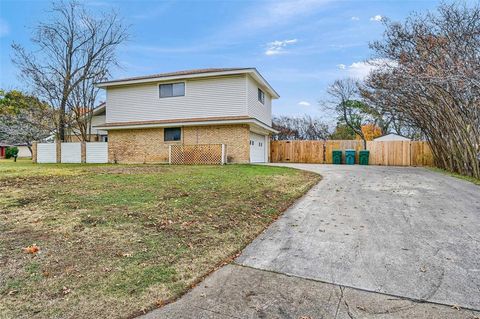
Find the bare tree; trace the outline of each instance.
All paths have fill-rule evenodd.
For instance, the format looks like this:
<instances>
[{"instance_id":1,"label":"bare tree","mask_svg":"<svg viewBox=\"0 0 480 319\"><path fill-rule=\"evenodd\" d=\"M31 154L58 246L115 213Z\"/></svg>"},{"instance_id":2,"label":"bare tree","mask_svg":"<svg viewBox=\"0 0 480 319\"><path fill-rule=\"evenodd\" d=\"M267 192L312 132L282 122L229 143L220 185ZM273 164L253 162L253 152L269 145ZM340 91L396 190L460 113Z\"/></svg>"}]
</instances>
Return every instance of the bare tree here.
<instances>
[{"instance_id":1,"label":"bare tree","mask_svg":"<svg viewBox=\"0 0 480 319\"><path fill-rule=\"evenodd\" d=\"M97 80L96 78L86 80L82 82L73 90L70 98L68 104L70 112L67 114L68 118L67 122L69 126L69 133L76 136L83 141L91 141L91 123L94 109L96 105L99 89L94 84L99 81L103 80L104 76L99 76Z\"/></svg>"},{"instance_id":2,"label":"bare tree","mask_svg":"<svg viewBox=\"0 0 480 319\"><path fill-rule=\"evenodd\" d=\"M78 94L82 92L92 95L92 83L106 77L109 73L109 68L117 63L115 52L118 46L127 39L127 29L122 24L119 17L115 12L93 16L83 5L75 1L54 3L51 21L40 23L36 28L32 40L37 49L31 53L18 44L12 44L15 54L13 61L19 68L24 79L31 83L37 95L58 110L56 122L59 139L63 141L65 137L65 128L68 124L67 115L76 108L85 108L85 105L76 104L89 102L90 98L79 98ZM76 98L71 98L74 91L78 92ZM92 103L86 107L91 107Z\"/></svg>"},{"instance_id":3,"label":"bare tree","mask_svg":"<svg viewBox=\"0 0 480 319\"><path fill-rule=\"evenodd\" d=\"M366 149L367 140L362 128L364 126L368 124L375 124L381 117L376 110L360 100L357 81L348 77L347 79L337 80L327 88L327 92L333 100L323 104L323 108L332 109L337 113L340 123L346 124L351 130L363 140L364 148Z\"/></svg>"},{"instance_id":4,"label":"bare tree","mask_svg":"<svg viewBox=\"0 0 480 319\"><path fill-rule=\"evenodd\" d=\"M438 166L455 172L480 178L480 166L478 158L480 151L480 7L477 3L468 7L466 4L441 4L436 12L419 15L412 15L403 23L396 23L384 20L386 30L382 40L375 42L371 45L379 58L395 61L395 66L374 71L369 77L361 94L374 104L401 116L404 121L420 129L427 139L431 147Z\"/></svg>"},{"instance_id":5,"label":"bare tree","mask_svg":"<svg viewBox=\"0 0 480 319\"><path fill-rule=\"evenodd\" d=\"M318 118L314 118L309 115L305 115L301 117L292 117L286 116L274 117L272 120L272 127L280 132L272 136L274 140L323 140L327 138L329 134L328 125L323 122Z\"/></svg>"}]
</instances>

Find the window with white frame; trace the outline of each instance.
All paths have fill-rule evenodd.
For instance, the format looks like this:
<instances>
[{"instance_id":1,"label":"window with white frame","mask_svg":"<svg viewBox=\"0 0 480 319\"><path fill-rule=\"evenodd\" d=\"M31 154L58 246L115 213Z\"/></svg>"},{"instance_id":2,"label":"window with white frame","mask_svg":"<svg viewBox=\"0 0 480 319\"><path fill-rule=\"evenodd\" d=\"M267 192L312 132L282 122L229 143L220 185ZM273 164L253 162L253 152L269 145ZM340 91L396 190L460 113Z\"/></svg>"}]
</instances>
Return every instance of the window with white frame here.
<instances>
[{"instance_id":1,"label":"window with white frame","mask_svg":"<svg viewBox=\"0 0 480 319\"><path fill-rule=\"evenodd\" d=\"M185 95L185 83L183 82L177 82L179 83L175 83L161 84L159 86L159 97L162 98L172 97L183 96Z\"/></svg>"},{"instance_id":2,"label":"window with white frame","mask_svg":"<svg viewBox=\"0 0 480 319\"><path fill-rule=\"evenodd\" d=\"M259 87L258 90L258 101L262 103L263 105L265 102L265 94Z\"/></svg>"}]
</instances>

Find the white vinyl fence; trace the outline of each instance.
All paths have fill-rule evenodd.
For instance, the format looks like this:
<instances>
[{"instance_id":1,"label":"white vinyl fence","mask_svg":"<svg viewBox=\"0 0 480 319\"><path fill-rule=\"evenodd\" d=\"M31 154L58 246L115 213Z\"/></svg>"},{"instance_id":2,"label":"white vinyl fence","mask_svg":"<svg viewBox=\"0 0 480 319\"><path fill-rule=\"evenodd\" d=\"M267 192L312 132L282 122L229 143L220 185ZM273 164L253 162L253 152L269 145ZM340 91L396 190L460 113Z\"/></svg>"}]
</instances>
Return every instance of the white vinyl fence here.
<instances>
[{"instance_id":1,"label":"white vinyl fence","mask_svg":"<svg viewBox=\"0 0 480 319\"><path fill-rule=\"evenodd\" d=\"M38 144L37 145L37 162L40 163L56 163L56 144L52 143L40 143Z\"/></svg>"},{"instance_id":2,"label":"white vinyl fence","mask_svg":"<svg viewBox=\"0 0 480 319\"><path fill-rule=\"evenodd\" d=\"M73 143L61 143L59 146L59 159L61 163L80 163L84 162L89 163L108 163L108 142L87 142L84 146L79 142L75 142ZM57 143L38 143L36 146L36 152L33 153L37 155L33 160L39 163L57 163Z\"/></svg>"},{"instance_id":3,"label":"white vinyl fence","mask_svg":"<svg viewBox=\"0 0 480 319\"><path fill-rule=\"evenodd\" d=\"M81 143L61 143L61 162L64 163L81 163L82 161L82 156Z\"/></svg>"},{"instance_id":4,"label":"white vinyl fence","mask_svg":"<svg viewBox=\"0 0 480 319\"><path fill-rule=\"evenodd\" d=\"M108 143L106 142L87 142L86 145L86 163L107 163L108 161Z\"/></svg>"}]
</instances>

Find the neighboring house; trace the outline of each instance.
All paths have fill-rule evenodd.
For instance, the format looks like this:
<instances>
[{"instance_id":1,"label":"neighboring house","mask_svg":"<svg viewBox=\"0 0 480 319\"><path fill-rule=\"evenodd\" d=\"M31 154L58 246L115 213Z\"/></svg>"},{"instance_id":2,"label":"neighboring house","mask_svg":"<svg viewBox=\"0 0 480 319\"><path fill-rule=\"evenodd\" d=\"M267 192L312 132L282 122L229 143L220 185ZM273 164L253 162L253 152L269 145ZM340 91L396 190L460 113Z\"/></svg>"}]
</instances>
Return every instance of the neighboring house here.
<instances>
[{"instance_id":1,"label":"neighboring house","mask_svg":"<svg viewBox=\"0 0 480 319\"><path fill-rule=\"evenodd\" d=\"M390 133L374 139L374 141L410 141L412 140L408 138L397 134L391 133Z\"/></svg>"},{"instance_id":2,"label":"neighboring house","mask_svg":"<svg viewBox=\"0 0 480 319\"><path fill-rule=\"evenodd\" d=\"M6 148L10 145L6 144L0 143L0 158L5 158Z\"/></svg>"},{"instance_id":3,"label":"neighboring house","mask_svg":"<svg viewBox=\"0 0 480 319\"><path fill-rule=\"evenodd\" d=\"M98 83L97 86L106 90L106 114L105 123L94 128L108 132L109 152L109 161L123 163L168 162L170 144L225 144L228 162L240 163L257 162L268 162L270 134L277 132L271 127L272 100L280 97L255 68L224 68L222 69L205 69L176 72L137 77Z\"/></svg>"},{"instance_id":4,"label":"neighboring house","mask_svg":"<svg viewBox=\"0 0 480 319\"><path fill-rule=\"evenodd\" d=\"M17 157L20 158L27 158L32 156L31 152L27 145L25 144L10 144L0 143L0 158L5 158L5 154L7 146L8 147L17 147L19 152L18 153Z\"/></svg>"},{"instance_id":5,"label":"neighboring house","mask_svg":"<svg viewBox=\"0 0 480 319\"><path fill-rule=\"evenodd\" d=\"M101 125L105 123L105 109L106 103L102 103L92 110L92 116L90 124L90 134L88 134L87 139L88 141L93 142L99 141L102 142L108 142L108 132L101 130L95 128L95 126ZM81 136L78 130L74 129L67 129L65 133L65 138L66 142L77 142L81 140Z\"/></svg>"}]
</instances>

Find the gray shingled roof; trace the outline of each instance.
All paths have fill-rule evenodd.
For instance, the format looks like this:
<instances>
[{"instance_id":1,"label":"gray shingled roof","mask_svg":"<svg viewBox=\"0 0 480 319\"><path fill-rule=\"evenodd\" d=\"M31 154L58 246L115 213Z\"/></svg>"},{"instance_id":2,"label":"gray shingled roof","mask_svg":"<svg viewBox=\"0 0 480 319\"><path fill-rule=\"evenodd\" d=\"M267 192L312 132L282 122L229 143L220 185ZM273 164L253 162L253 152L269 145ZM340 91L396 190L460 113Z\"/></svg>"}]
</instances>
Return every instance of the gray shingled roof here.
<instances>
[{"instance_id":1,"label":"gray shingled roof","mask_svg":"<svg viewBox=\"0 0 480 319\"><path fill-rule=\"evenodd\" d=\"M112 83L125 81L138 80L148 79L153 78L157 78L175 76L190 75L208 73L218 72L237 71L252 69L255 68L207 68L203 69L196 69L179 71L173 72L154 74L150 75L133 77L113 80L110 81L100 82L96 84Z\"/></svg>"}]
</instances>

